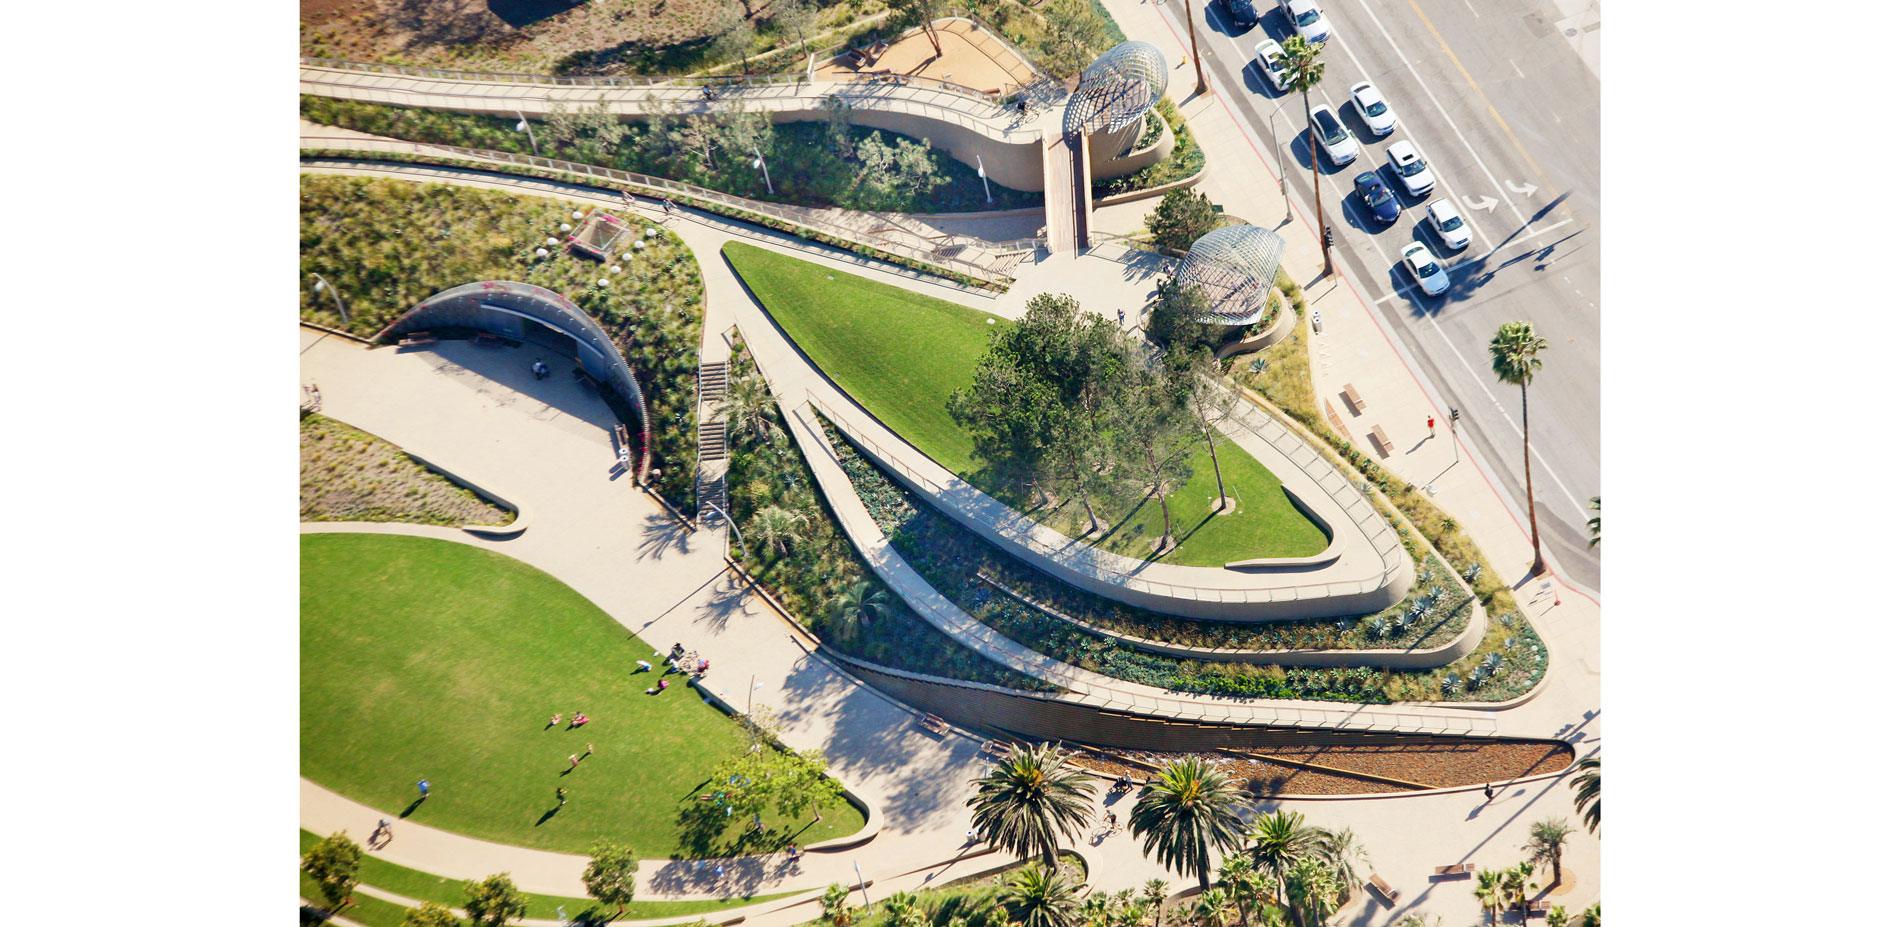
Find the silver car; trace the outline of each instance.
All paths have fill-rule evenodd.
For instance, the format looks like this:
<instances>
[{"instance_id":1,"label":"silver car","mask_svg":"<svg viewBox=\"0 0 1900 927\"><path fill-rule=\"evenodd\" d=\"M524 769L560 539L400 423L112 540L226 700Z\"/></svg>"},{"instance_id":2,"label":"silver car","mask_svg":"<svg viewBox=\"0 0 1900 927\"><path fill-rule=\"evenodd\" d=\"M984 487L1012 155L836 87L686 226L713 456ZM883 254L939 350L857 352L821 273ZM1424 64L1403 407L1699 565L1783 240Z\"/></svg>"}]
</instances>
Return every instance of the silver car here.
<instances>
[{"instance_id":1,"label":"silver car","mask_svg":"<svg viewBox=\"0 0 1900 927\"><path fill-rule=\"evenodd\" d=\"M1316 143L1316 147L1323 149L1334 165L1342 166L1355 160L1360 152L1356 142L1328 105L1322 103L1314 106L1309 113L1309 125L1311 137Z\"/></svg>"},{"instance_id":2,"label":"silver car","mask_svg":"<svg viewBox=\"0 0 1900 927\"><path fill-rule=\"evenodd\" d=\"M1255 47L1256 57L1261 69L1275 89L1285 91L1288 85L1288 71L1283 49L1275 40L1268 38L1258 43Z\"/></svg>"},{"instance_id":3,"label":"silver car","mask_svg":"<svg viewBox=\"0 0 1900 927\"><path fill-rule=\"evenodd\" d=\"M1441 198L1428 205L1426 212L1428 222L1449 250L1459 250L1468 246L1471 240L1470 229L1450 200Z\"/></svg>"},{"instance_id":4,"label":"silver car","mask_svg":"<svg viewBox=\"0 0 1900 927\"><path fill-rule=\"evenodd\" d=\"M1396 129L1396 116L1378 88L1369 80L1354 85L1350 91L1353 104L1367 128L1377 136L1386 136Z\"/></svg>"},{"instance_id":5,"label":"silver car","mask_svg":"<svg viewBox=\"0 0 1900 927\"><path fill-rule=\"evenodd\" d=\"M1281 7L1295 31L1309 42L1324 42L1330 38L1330 24L1314 0L1280 0Z\"/></svg>"},{"instance_id":6,"label":"silver car","mask_svg":"<svg viewBox=\"0 0 1900 927\"><path fill-rule=\"evenodd\" d=\"M1388 160L1404 189L1415 198L1428 195L1435 187L1435 180L1426 162L1409 140L1402 140L1393 143L1387 150Z\"/></svg>"}]
</instances>

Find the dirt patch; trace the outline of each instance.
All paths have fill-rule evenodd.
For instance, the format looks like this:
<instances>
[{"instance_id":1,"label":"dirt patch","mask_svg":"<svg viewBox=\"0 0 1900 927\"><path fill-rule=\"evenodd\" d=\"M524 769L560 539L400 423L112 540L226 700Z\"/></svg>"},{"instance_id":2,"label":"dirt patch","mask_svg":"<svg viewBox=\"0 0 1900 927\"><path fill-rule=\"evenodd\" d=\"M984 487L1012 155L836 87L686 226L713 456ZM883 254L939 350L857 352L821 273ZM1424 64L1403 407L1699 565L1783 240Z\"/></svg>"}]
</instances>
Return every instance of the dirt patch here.
<instances>
[{"instance_id":1,"label":"dirt patch","mask_svg":"<svg viewBox=\"0 0 1900 927\"><path fill-rule=\"evenodd\" d=\"M465 525L503 525L512 521L515 515L417 463L393 444L320 415L307 415L300 424L300 518L304 521L352 521L405 522L454 527Z\"/></svg>"},{"instance_id":2,"label":"dirt patch","mask_svg":"<svg viewBox=\"0 0 1900 927\"><path fill-rule=\"evenodd\" d=\"M921 28L910 29L893 41L874 63L864 66L854 66L847 53L816 67L818 76L845 80L854 75L888 70L892 73L937 79L988 92L1003 92L1035 81L1038 77L1030 66L993 36L967 22L948 22L936 29L941 55Z\"/></svg>"},{"instance_id":3,"label":"dirt patch","mask_svg":"<svg viewBox=\"0 0 1900 927\"><path fill-rule=\"evenodd\" d=\"M681 64L696 58L699 47L722 28L724 9L740 9L733 0L458 0L300 0L300 38L303 55L435 67L539 73L652 73L652 69ZM769 15L770 5L758 1L756 24Z\"/></svg>"},{"instance_id":4,"label":"dirt patch","mask_svg":"<svg viewBox=\"0 0 1900 927\"><path fill-rule=\"evenodd\" d=\"M1409 783L1435 788L1477 785L1560 771L1571 763L1575 753L1567 746L1542 743L1473 743L1465 744L1368 745L1281 747L1248 752L1256 756L1239 757L1225 754L1195 754L1222 769L1243 788L1261 795L1339 795L1417 792ZM1072 759L1079 764L1114 776L1125 773L1140 782L1149 773L1100 757L1078 755ZM1131 752L1126 755L1157 766L1189 754Z\"/></svg>"}]
</instances>

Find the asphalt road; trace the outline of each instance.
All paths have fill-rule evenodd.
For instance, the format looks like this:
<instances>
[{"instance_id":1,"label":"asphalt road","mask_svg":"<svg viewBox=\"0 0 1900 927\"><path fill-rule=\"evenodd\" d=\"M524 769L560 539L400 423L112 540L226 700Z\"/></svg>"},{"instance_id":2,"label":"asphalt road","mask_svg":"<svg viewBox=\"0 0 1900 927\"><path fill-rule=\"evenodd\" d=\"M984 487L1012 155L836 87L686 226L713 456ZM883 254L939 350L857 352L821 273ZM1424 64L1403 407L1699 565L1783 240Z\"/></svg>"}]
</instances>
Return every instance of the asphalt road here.
<instances>
[{"instance_id":1,"label":"asphalt road","mask_svg":"<svg viewBox=\"0 0 1900 927\"><path fill-rule=\"evenodd\" d=\"M1495 478L1524 524L1522 418L1517 390L1499 383L1490 370L1488 340L1502 321L1527 320L1550 344L1530 391L1533 481L1544 552L1571 582L1595 592L1600 588L1600 560L1588 544L1589 500L1600 492L1599 80L1572 42L1577 21L1547 0L1397 0L1333 0L1323 7L1335 33L1322 54L1327 72L1311 103L1330 103L1359 143L1359 157L1342 168L1320 155L1320 201L1335 232L1334 259L1374 301L1387 326L1444 403L1461 409L1460 430ZM1264 35L1283 41L1292 29L1275 4L1259 0L1260 22L1240 29L1218 0L1195 8L1206 76L1270 158L1276 136L1296 210L1312 219L1314 177L1299 93L1274 91L1253 60L1253 47ZM1384 154L1397 139L1412 140L1438 181L1424 200L1399 193L1403 212L1389 227L1375 222L1353 191L1353 176L1379 169L1388 187L1403 191ZM1424 296L1398 264L1399 249L1412 239L1425 242L1450 269L1451 289L1439 297ZM1349 87L1368 78L1379 87L1398 117L1398 128L1383 138L1373 136L1350 105ZM1472 244L1452 253L1423 222L1426 203L1450 197L1473 229ZM1161 6L1177 30L1184 27L1181 3Z\"/></svg>"}]
</instances>

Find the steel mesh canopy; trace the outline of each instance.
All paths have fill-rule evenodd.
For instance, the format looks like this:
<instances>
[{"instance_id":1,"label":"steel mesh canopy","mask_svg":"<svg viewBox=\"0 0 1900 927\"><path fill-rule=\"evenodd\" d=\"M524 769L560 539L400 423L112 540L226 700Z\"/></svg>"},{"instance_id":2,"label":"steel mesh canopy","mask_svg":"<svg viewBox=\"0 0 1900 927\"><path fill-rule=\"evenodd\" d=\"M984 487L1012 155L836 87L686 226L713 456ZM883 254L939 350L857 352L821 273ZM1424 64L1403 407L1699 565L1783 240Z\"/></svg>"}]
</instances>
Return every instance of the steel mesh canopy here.
<instances>
[{"instance_id":1,"label":"steel mesh canopy","mask_svg":"<svg viewBox=\"0 0 1900 927\"><path fill-rule=\"evenodd\" d=\"M1162 98L1168 84L1168 70L1165 57L1157 46L1143 41L1128 41L1109 49L1085 69L1064 113L1064 132L1088 134L1103 131L1115 131L1137 121Z\"/></svg>"},{"instance_id":2,"label":"steel mesh canopy","mask_svg":"<svg viewBox=\"0 0 1900 927\"><path fill-rule=\"evenodd\" d=\"M1197 239L1176 271L1176 279L1195 286L1205 294L1210 314L1199 321L1231 325L1249 325L1262 319L1284 249L1284 241L1274 232L1252 225L1241 225L1214 230Z\"/></svg>"}]
</instances>

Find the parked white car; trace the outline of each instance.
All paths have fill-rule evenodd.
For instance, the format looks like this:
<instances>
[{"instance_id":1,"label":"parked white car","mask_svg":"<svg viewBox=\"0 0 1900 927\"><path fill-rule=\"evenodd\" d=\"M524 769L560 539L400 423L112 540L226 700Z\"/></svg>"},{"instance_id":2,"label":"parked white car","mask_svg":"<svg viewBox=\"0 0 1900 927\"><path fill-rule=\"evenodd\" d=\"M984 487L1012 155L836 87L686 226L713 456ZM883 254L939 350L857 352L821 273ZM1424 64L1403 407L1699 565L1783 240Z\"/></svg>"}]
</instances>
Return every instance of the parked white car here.
<instances>
[{"instance_id":1,"label":"parked white car","mask_svg":"<svg viewBox=\"0 0 1900 927\"><path fill-rule=\"evenodd\" d=\"M1428 206L1426 213L1428 223L1450 250L1459 250L1468 246L1471 240L1470 228L1449 199L1439 199Z\"/></svg>"},{"instance_id":2,"label":"parked white car","mask_svg":"<svg viewBox=\"0 0 1900 927\"><path fill-rule=\"evenodd\" d=\"M1401 140L1392 144L1387 150L1388 161L1401 184L1410 195L1420 198L1427 195L1435 188L1435 180L1425 160L1409 140Z\"/></svg>"},{"instance_id":3,"label":"parked white car","mask_svg":"<svg viewBox=\"0 0 1900 927\"><path fill-rule=\"evenodd\" d=\"M1328 105L1322 103L1314 105L1309 114L1309 127L1311 136L1335 166L1342 166L1355 160L1359 154L1359 146Z\"/></svg>"},{"instance_id":4,"label":"parked white car","mask_svg":"<svg viewBox=\"0 0 1900 927\"><path fill-rule=\"evenodd\" d=\"M1401 253L1402 261L1410 275L1427 295L1435 296L1445 293L1449 287L1449 279L1443 268L1432 255L1424 242L1412 241L1403 248Z\"/></svg>"},{"instance_id":5,"label":"parked white car","mask_svg":"<svg viewBox=\"0 0 1900 927\"><path fill-rule=\"evenodd\" d=\"M1258 43L1255 47L1256 57L1261 69L1275 89L1282 91L1287 90L1288 72L1282 47L1275 40L1268 38Z\"/></svg>"},{"instance_id":6,"label":"parked white car","mask_svg":"<svg viewBox=\"0 0 1900 927\"><path fill-rule=\"evenodd\" d=\"M1353 104L1358 111L1362 120L1374 134L1381 137L1390 134L1396 127L1396 116L1378 88L1369 80L1354 85L1350 91Z\"/></svg>"},{"instance_id":7,"label":"parked white car","mask_svg":"<svg viewBox=\"0 0 1900 927\"><path fill-rule=\"evenodd\" d=\"M1309 42L1324 42L1330 38L1330 24L1314 0L1280 0L1280 5L1294 30Z\"/></svg>"}]
</instances>

